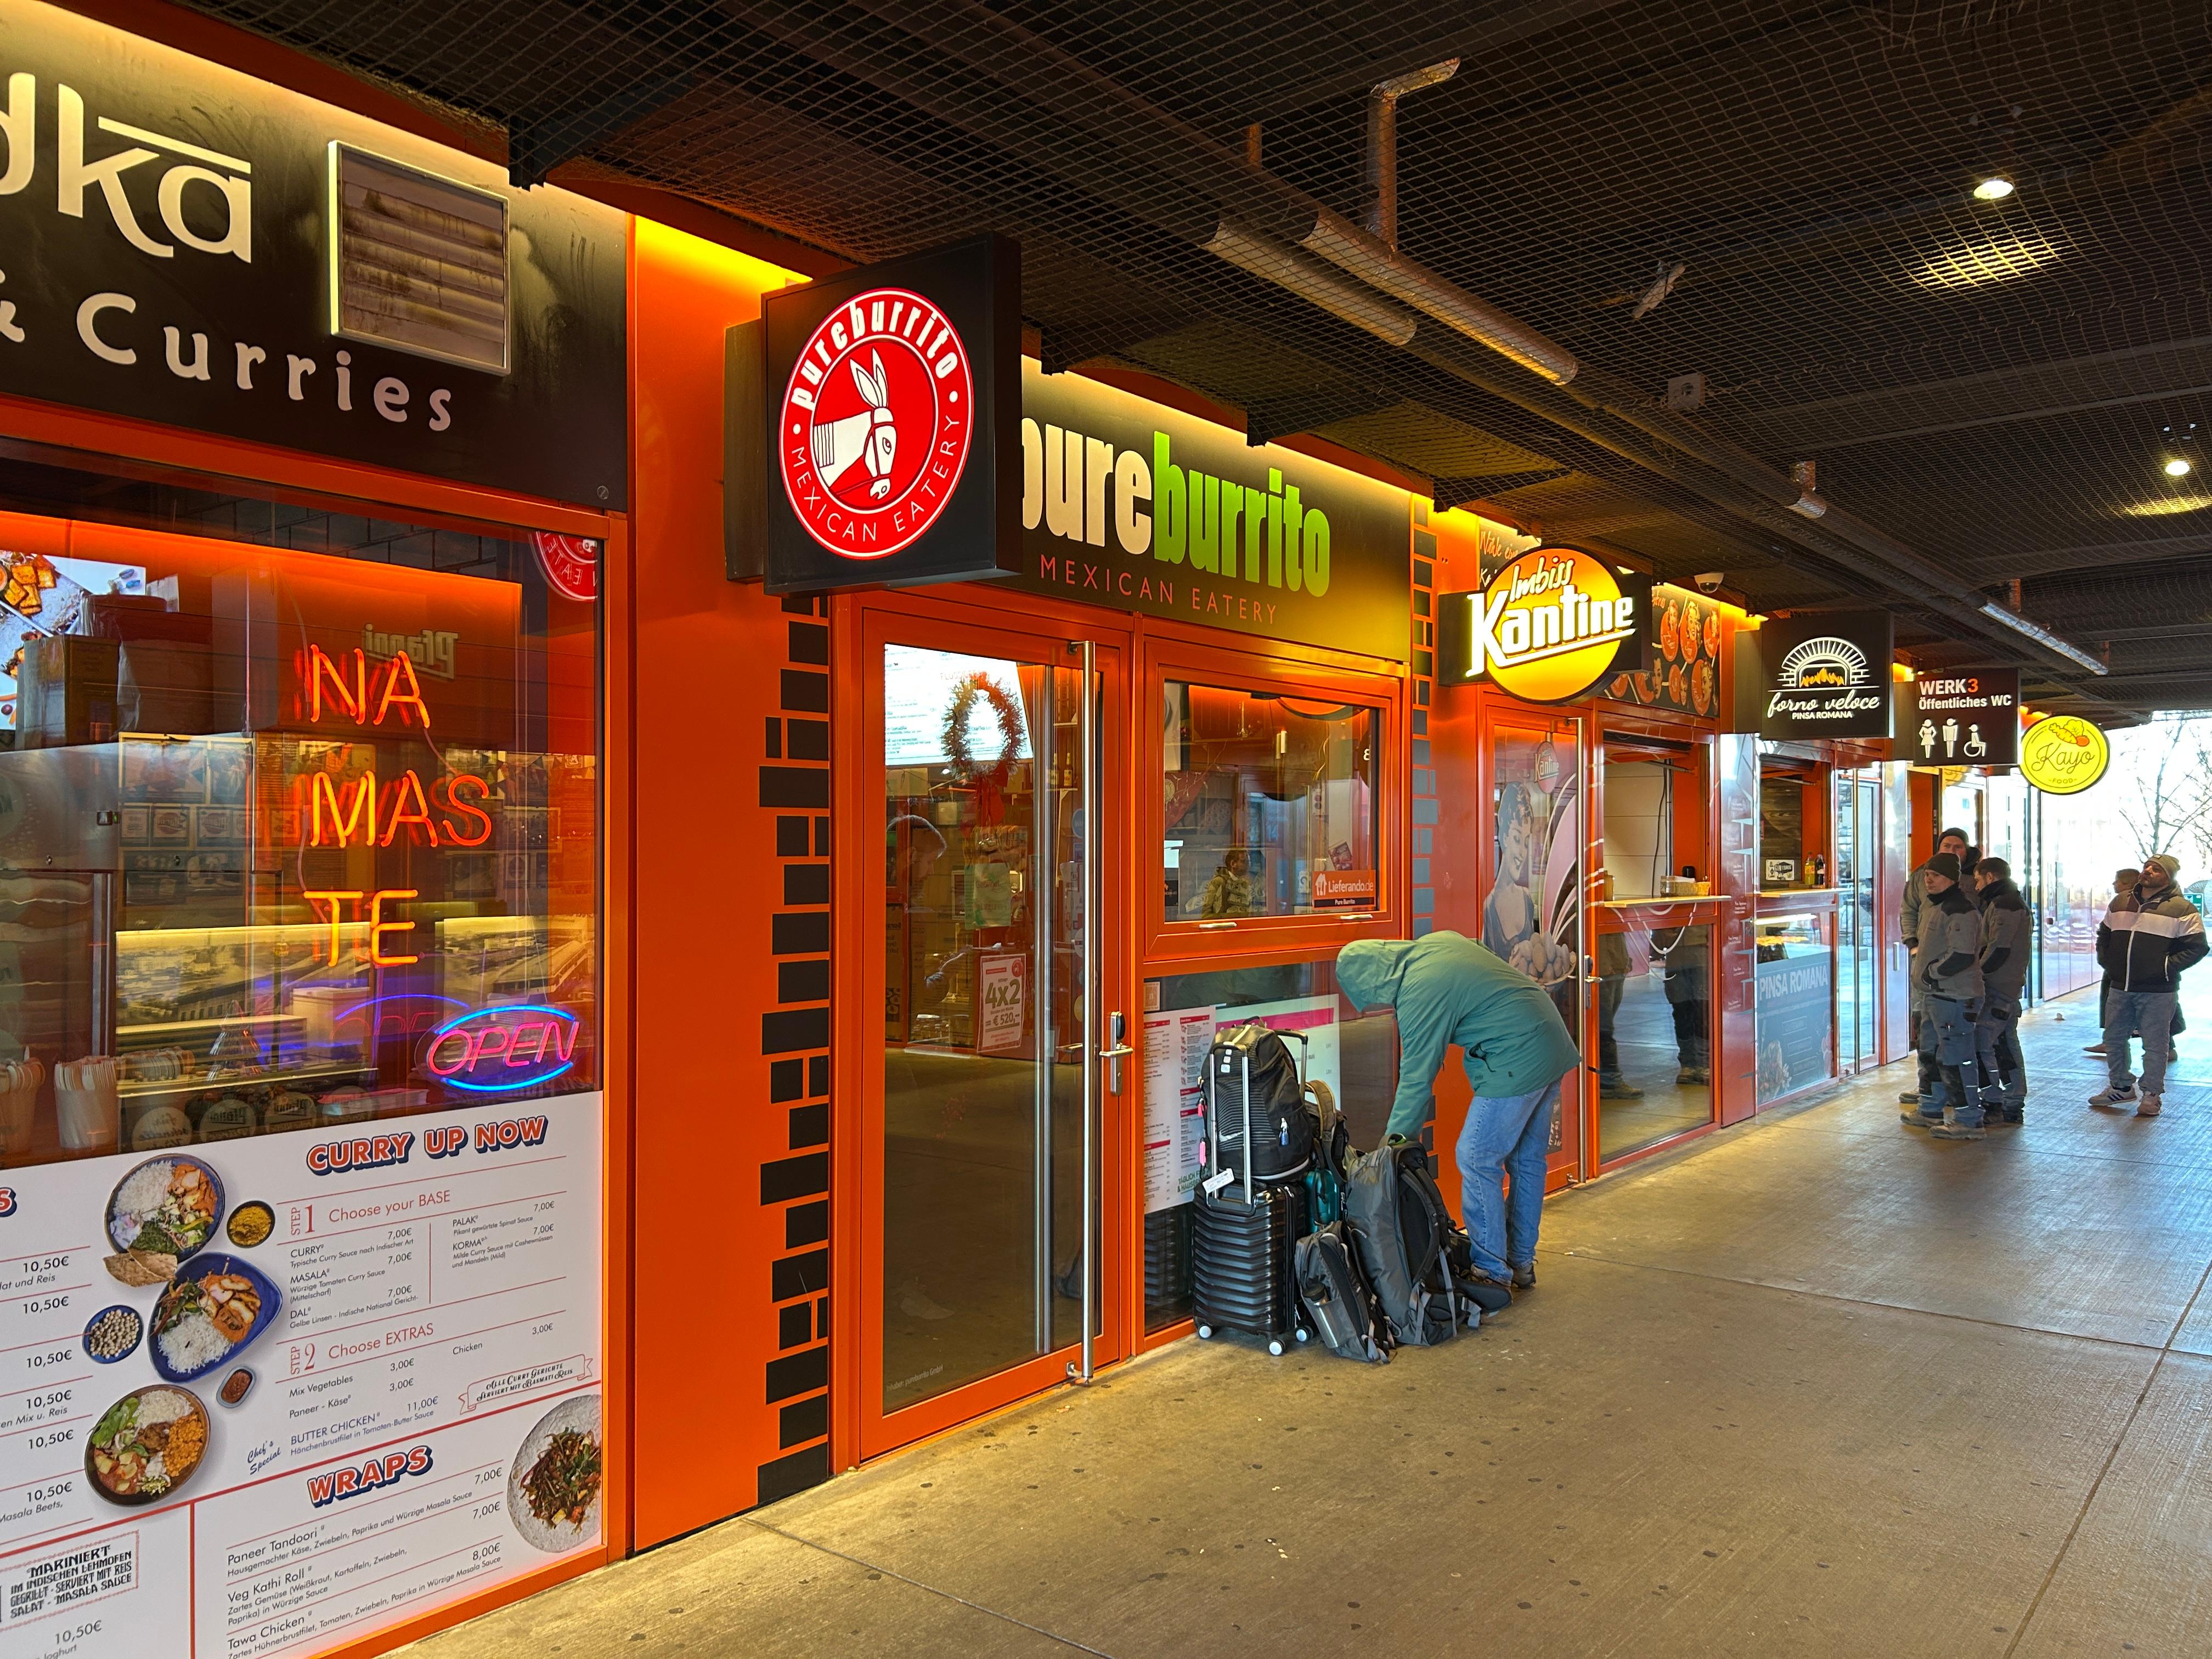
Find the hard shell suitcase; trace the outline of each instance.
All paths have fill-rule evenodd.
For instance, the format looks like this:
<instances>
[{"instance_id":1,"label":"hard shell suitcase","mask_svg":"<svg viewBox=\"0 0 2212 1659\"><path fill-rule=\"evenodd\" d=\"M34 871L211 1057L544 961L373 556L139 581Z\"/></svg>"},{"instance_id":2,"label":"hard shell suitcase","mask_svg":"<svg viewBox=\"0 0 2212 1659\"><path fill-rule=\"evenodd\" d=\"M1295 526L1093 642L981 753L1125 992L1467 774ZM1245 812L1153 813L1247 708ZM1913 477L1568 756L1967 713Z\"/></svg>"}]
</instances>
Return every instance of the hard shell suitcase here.
<instances>
[{"instance_id":1,"label":"hard shell suitcase","mask_svg":"<svg viewBox=\"0 0 2212 1659\"><path fill-rule=\"evenodd\" d=\"M1236 1182L1211 1192L1202 1185L1194 1198L1192 1249L1192 1291L1197 1334L1204 1340L1224 1329L1263 1338L1273 1353L1282 1353L1287 1339L1304 1342L1310 1334L1302 1316L1295 1267L1296 1243L1306 1230L1305 1188L1296 1181L1249 1188Z\"/></svg>"}]
</instances>

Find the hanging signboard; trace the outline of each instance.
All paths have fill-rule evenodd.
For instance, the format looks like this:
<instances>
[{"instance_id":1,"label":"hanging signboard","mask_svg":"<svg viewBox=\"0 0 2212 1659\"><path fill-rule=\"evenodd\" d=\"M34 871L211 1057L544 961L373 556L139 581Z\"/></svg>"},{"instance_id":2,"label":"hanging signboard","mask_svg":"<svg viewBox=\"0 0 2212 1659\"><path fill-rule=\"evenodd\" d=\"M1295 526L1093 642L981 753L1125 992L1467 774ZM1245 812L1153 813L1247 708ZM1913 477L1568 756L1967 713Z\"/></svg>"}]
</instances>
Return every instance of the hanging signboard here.
<instances>
[{"instance_id":1,"label":"hanging signboard","mask_svg":"<svg viewBox=\"0 0 2212 1659\"><path fill-rule=\"evenodd\" d=\"M1739 635L1747 647L1739 663L1739 684L1756 696L1755 729L1760 737L1772 740L1797 740L1887 738L1893 734L1892 618L1887 611L1823 612L1770 620L1757 630Z\"/></svg>"},{"instance_id":2,"label":"hanging signboard","mask_svg":"<svg viewBox=\"0 0 2212 1659\"><path fill-rule=\"evenodd\" d=\"M2038 720L2021 735L2019 744L2019 763L2021 776L2034 787L2048 794L2069 795L2085 791L2101 779L2109 765L2110 750L2106 735L2093 722L2075 715L2050 715Z\"/></svg>"},{"instance_id":3,"label":"hanging signboard","mask_svg":"<svg viewBox=\"0 0 2212 1659\"><path fill-rule=\"evenodd\" d=\"M557 189L511 190L502 169L204 60L41 4L10 7L0 40L0 392L602 508L622 508L626 498L625 221L622 214Z\"/></svg>"},{"instance_id":4,"label":"hanging signboard","mask_svg":"<svg viewBox=\"0 0 2212 1659\"><path fill-rule=\"evenodd\" d=\"M1645 665L1651 638L1652 585L1650 577L1624 572L1597 555L1562 547L1523 553L1501 567L1480 592L1438 595L1438 683L1448 685L1486 680L1508 694L1531 702L1564 702L1580 699L1614 672L1641 671Z\"/></svg>"},{"instance_id":5,"label":"hanging signboard","mask_svg":"<svg viewBox=\"0 0 2212 1659\"><path fill-rule=\"evenodd\" d=\"M1018 551L1020 462L1019 251L1006 239L988 236L767 295L759 337L765 422L731 421L732 441L765 444L765 585L770 593L914 585L994 577L1012 569ZM732 459L731 480L757 477L758 462ZM753 394L732 380L732 398Z\"/></svg>"},{"instance_id":6,"label":"hanging signboard","mask_svg":"<svg viewBox=\"0 0 2212 1659\"><path fill-rule=\"evenodd\" d=\"M1904 757L1922 766L2011 767L2019 759L2019 672L2017 669L1946 670L1918 672L1901 709L1897 728Z\"/></svg>"},{"instance_id":7,"label":"hanging signboard","mask_svg":"<svg viewBox=\"0 0 2212 1659\"><path fill-rule=\"evenodd\" d=\"M1409 647L1411 607L1411 498L1407 492L1276 445L1249 446L1243 434L1071 373L1046 376L1034 362L1024 363L1020 561L1012 584L1034 592L1232 630L1255 638L1293 641L1404 661Z\"/></svg>"}]
</instances>

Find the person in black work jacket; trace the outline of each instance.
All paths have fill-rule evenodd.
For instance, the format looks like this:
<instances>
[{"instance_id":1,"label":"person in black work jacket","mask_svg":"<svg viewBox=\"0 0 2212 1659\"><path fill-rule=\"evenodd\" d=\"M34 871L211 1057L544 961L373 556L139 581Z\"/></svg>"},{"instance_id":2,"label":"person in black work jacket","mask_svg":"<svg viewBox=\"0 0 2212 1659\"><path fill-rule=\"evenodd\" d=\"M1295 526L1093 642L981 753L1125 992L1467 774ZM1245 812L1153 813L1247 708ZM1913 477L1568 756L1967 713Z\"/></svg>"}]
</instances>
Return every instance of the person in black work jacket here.
<instances>
[{"instance_id":1,"label":"person in black work jacket","mask_svg":"<svg viewBox=\"0 0 2212 1659\"><path fill-rule=\"evenodd\" d=\"M2170 1034L2175 1013L2180 975L2207 955L2208 945L2202 917L2175 883L2179 861L2162 853L2147 860L2141 878L2129 895L2115 899L2097 936L2099 961L2113 980L2104 1025L2109 1087L2090 1098L2092 1107L2113 1108L2134 1103L2138 1118L2159 1116ZM2137 1032L2143 1042L2143 1066L2140 1093L2130 1068L2130 1037Z\"/></svg>"},{"instance_id":2,"label":"person in black work jacket","mask_svg":"<svg viewBox=\"0 0 2212 1659\"><path fill-rule=\"evenodd\" d=\"M1916 1105L1929 1117L1940 1115L1942 1100L1940 1077L1930 1050L1921 1048L1922 990L1914 958L1917 950L1921 916L1929 906L1926 878L1929 865L1924 862L1908 875L1900 904L1899 936L1908 957L1909 1007L1908 1039L1922 1055L1917 1088L1900 1096L1901 1104ZM1972 867L1966 857L1968 839L1964 830L1947 826L1937 837L1936 853L1949 854L1960 860L1962 871Z\"/></svg>"},{"instance_id":3,"label":"person in black work jacket","mask_svg":"<svg viewBox=\"0 0 2212 1659\"><path fill-rule=\"evenodd\" d=\"M1984 1124L2023 1122L2027 1079L2017 1032L2032 933L2030 915L2005 860L1992 857L1978 860L1973 872L1980 905L1984 995L1976 1023L1976 1039L1984 1091Z\"/></svg>"},{"instance_id":4,"label":"person in black work jacket","mask_svg":"<svg viewBox=\"0 0 2212 1659\"><path fill-rule=\"evenodd\" d=\"M1929 1115L1923 1105L1900 1114L1901 1121L1944 1139L1979 1139L1984 1137L1974 1018L1984 990L1981 970L1981 916L1959 885L1963 871L1956 854L1938 852L1923 866L1926 898L1920 918L1912 975L1923 998L1919 1049L1939 1070L1943 1099L1940 1115Z\"/></svg>"}]
</instances>

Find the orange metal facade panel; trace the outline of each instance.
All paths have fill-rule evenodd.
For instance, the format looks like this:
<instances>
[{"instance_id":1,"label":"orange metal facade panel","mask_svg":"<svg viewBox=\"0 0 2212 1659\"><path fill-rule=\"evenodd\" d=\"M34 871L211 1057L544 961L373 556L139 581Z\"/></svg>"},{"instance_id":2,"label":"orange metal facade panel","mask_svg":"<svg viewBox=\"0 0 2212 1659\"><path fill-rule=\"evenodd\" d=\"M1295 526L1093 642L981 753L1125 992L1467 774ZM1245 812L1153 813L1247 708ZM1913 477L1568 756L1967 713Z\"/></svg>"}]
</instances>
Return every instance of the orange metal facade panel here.
<instances>
[{"instance_id":1,"label":"orange metal facade panel","mask_svg":"<svg viewBox=\"0 0 2212 1659\"><path fill-rule=\"evenodd\" d=\"M631 283L635 551L629 741L635 763L633 930L639 940L632 1051L637 1103L634 1194L638 1221L633 1298L635 1542L643 1547L753 1505L758 1467L779 1456L779 1413L763 1407L763 1370L779 1353L769 1273L787 1249L785 1211L762 1201L762 1165L787 1153L787 1112L770 1103L769 1061L758 1038L762 1012L777 1006L777 974L763 888L779 871L775 816L761 805L763 711L780 708L789 616L757 586L727 582L722 569L722 361L725 329L758 316L760 295L793 279L781 270L642 220L635 223ZM726 1401L710 1449L696 1431L702 1395Z\"/></svg>"}]
</instances>

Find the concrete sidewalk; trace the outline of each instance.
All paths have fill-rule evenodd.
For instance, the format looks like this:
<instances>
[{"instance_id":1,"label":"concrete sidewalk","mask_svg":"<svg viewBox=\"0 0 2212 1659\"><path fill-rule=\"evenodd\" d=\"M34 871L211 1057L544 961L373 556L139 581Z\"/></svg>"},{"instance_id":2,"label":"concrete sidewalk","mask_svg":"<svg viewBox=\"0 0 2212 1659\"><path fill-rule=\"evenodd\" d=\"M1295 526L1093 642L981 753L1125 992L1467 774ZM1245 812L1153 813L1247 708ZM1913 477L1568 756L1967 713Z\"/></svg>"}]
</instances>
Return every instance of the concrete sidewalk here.
<instances>
[{"instance_id":1,"label":"concrete sidewalk","mask_svg":"<svg viewBox=\"0 0 2212 1659\"><path fill-rule=\"evenodd\" d=\"M2182 1063L2155 1123L2090 1111L2094 1001L2075 997L2031 1015L2028 1124L1976 1144L1939 1144L1897 1123L1901 1067L1557 1200L1547 1210L1539 1289L1474 1337L1367 1369L1304 1351L1275 1361L1252 1347L1188 1342L988 1423L419 1644L422 1659L565 1656L1107 1655L2206 1655L2212 1642L2212 1058Z\"/></svg>"}]
</instances>

